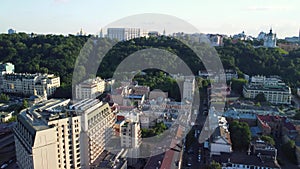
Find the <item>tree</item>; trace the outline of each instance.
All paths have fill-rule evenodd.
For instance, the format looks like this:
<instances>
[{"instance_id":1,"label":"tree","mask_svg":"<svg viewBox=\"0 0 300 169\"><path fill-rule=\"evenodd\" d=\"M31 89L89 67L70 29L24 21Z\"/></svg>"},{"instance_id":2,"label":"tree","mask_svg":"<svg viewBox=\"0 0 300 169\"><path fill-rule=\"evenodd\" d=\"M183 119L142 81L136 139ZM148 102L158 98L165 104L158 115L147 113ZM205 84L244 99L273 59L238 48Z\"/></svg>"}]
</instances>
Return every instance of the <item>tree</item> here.
<instances>
[{"instance_id":1,"label":"tree","mask_svg":"<svg viewBox=\"0 0 300 169\"><path fill-rule=\"evenodd\" d=\"M261 140L265 141L265 142L270 144L274 146L275 145L275 141L274 140L271 136L263 135L262 137L261 135Z\"/></svg>"},{"instance_id":2,"label":"tree","mask_svg":"<svg viewBox=\"0 0 300 169\"><path fill-rule=\"evenodd\" d=\"M23 100L22 109L25 109L29 107L28 101L25 99Z\"/></svg>"},{"instance_id":3,"label":"tree","mask_svg":"<svg viewBox=\"0 0 300 169\"><path fill-rule=\"evenodd\" d=\"M1 103L2 102L6 102L10 100L8 99L10 99L8 95L1 93L0 98Z\"/></svg>"},{"instance_id":4,"label":"tree","mask_svg":"<svg viewBox=\"0 0 300 169\"><path fill-rule=\"evenodd\" d=\"M261 92L255 96L254 100L257 102L266 102L267 101L265 96L264 93Z\"/></svg>"},{"instance_id":5,"label":"tree","mask_svg":"<svg viewBox=\"0 0 300 169\"><path fill-rule=\"evenodd\" d=\"M233 78L231 82L232 82L231 85L231 89L237 93L241 95L242 95L243 86L246 84L247 84L247 80L245 79L240 78L238 79Z\"/></svg>"},{"instance_id":6,"label":"tree","mask_svg":"<svg viewBox=\"0 0 300 169\"><path fill-rule=\"evenodd\" d=\"M282 145L282 147L281 147L283 152L287 158L288 159L295 164L297 164L297 159L295 149L295 142L293 140L289 140L288 142Z\"/></svg>"},{"instance_id":7,"label":"tree","mask_svg":"<svg viewBox=\"0 0 300 169\"><path fill-rule=\"evenodd\" d=\"M244 122L240 122L235 120L234 121L230 123L229 127L230 135L232 143L233 149L236 150L247 150L249 146L251 139L251 134L250 129L248 124Z\"/></svg>"},{"instance_id":8,"label":"tree","mask_svg":"<svg viewBox=\"0 0 300 169\"><path fill-rule=\"evenodd\" d=\"M294 119L299 120L300 120L300 110L297 110L294 116L293 117Z\"/></svg>"},{"instance_id":9,"label":"tree","mask_svg":"<svg viewBox=\"0 0 300 169\"><path fill-rule=\"evenodd\" d=\"M211 165L209 165L204 168L209 169L221 169L222 168L221 164L213 160L210 164Z\"/></svg>"}]
</instances>

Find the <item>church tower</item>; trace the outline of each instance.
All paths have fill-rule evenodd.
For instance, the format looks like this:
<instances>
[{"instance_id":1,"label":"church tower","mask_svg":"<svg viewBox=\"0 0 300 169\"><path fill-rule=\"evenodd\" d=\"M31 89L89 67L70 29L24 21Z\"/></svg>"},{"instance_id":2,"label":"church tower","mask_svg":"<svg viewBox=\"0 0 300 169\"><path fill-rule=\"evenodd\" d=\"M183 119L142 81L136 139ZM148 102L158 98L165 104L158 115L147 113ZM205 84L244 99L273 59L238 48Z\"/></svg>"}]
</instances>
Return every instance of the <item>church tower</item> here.
<instances>
[{"instance_id":1,"label":"church tower","mask_svg":"<svg viewBox=\"0 0 300 169\"><path fill-rule=\"evenodd\" d=\"M101 27L100 31L100 35L99 33L100 38L103 38L103 31Z\"/></svg>"}]
</instances>

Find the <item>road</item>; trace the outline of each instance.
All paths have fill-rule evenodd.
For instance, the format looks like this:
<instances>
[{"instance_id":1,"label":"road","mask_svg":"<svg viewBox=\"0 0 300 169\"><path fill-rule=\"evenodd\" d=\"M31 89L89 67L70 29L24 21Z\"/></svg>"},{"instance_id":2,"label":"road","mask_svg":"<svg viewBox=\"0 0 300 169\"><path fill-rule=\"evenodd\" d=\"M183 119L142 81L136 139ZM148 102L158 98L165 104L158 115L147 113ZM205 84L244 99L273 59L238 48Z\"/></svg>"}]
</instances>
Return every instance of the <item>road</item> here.
<instances>
[{"instance_id":1,"label":"road","mask_svg":"<svg viewBox=\"0 0 300 169\"><path fill-rule=\"evenodd\" d=\"M209 161L209 152L203 147L205 138L199 138L200 134L199 132L202 132L200 137L206 137L210 134L208 133L204 133L207 131L202 130L203 126L208 126L208 124L206 120L207 116L203 114L204 108L203 102L201 100L200 104L199 111L196 121L196 125L191 129L197 132L194 132L194 141L193 141L191 146L186 149L185 148L182 166L183 169L185 168L194 169L204 168L204 167ZM200 155L201 155L201 159L199 162L198 157ZM188 166L188 163L191 163L191 166Z\"/></svg>"}]
</instances>

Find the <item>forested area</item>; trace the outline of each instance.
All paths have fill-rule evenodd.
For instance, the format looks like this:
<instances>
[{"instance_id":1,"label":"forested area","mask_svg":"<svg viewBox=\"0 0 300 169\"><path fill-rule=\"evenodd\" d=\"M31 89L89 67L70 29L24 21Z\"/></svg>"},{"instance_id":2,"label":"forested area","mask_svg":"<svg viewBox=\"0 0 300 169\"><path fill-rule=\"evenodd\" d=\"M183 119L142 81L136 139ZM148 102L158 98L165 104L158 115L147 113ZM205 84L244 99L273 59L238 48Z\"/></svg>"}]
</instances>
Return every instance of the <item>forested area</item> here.
<instances>
[{"instance_id":1,"label":"forested area","mask_svg":"<svg viewBox=\"0 0 300 169\"><path fill-rule=\"evenodd\" d=\"M12 62L15 66L16 72L29 72L27 73L44 72L53 73L61 77L62 86L56 93L56 97L70 97L71 91L72 76L75 63L80 51L89 38L95 40L90 45L90 49L106 43L111 43L111 40L106 39L99 44L96 40L89 36L78 36L70 35L66 36L58 35L28 35L24 33L10 34L0 34L0 61L5 62ZM238 70L239 74L244 73L250 75L279 75L292 87L300 86L300 50L293 51L288 53L278 48L272 49L262 48L254 48L251 42L239 41L235 44L229 39L225 39L223 47L216 48L221 58L224 68L232 68ZM140 38L118 43L110 50L104 58L99 67L97 74L103 78L107 78L111 77L118 64L129 55L142 49L151 48L155 48L164 49L179 56L191 69L195 75L199 69L204 69L203 65L190 48L171 37L160 36L162 37ZM152 86L152 88L157 88L163 84L173 86L174 81L164 77L164 79L154 78L152 84L141 76L137 79L141 82ZM205 44L202 49L205 50ZM165 84L169 82L173 84Z\"/></svg>"}]
</instances>

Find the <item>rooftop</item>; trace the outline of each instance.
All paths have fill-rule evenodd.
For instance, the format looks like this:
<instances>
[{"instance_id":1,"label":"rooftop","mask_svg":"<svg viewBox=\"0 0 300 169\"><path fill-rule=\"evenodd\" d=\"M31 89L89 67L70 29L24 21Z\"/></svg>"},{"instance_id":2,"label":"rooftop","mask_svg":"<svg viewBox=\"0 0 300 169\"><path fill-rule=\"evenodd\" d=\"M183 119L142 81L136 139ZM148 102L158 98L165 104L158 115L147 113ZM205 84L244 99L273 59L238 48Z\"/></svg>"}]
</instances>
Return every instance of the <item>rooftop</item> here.
<instances>
[{"instance_id":1,"label":"rooftop","mask_svg":"<svg viewBox=\"0 0 300 169\"><path fill-rule=\"evenodd\" d=\"M69 104L70 100L70 99L66 100L60 99L52 99L45 101L35 105L27 109L25 109L21 111L19 117L18 115L18 120L22 122L31 133L35 133L35 131L44 130L49 128L52 127L48 125L48 122L54 120L66 117L70 115L66 112L63 112L63 107L67 106Z\"/></svg>"}]
</instances>

